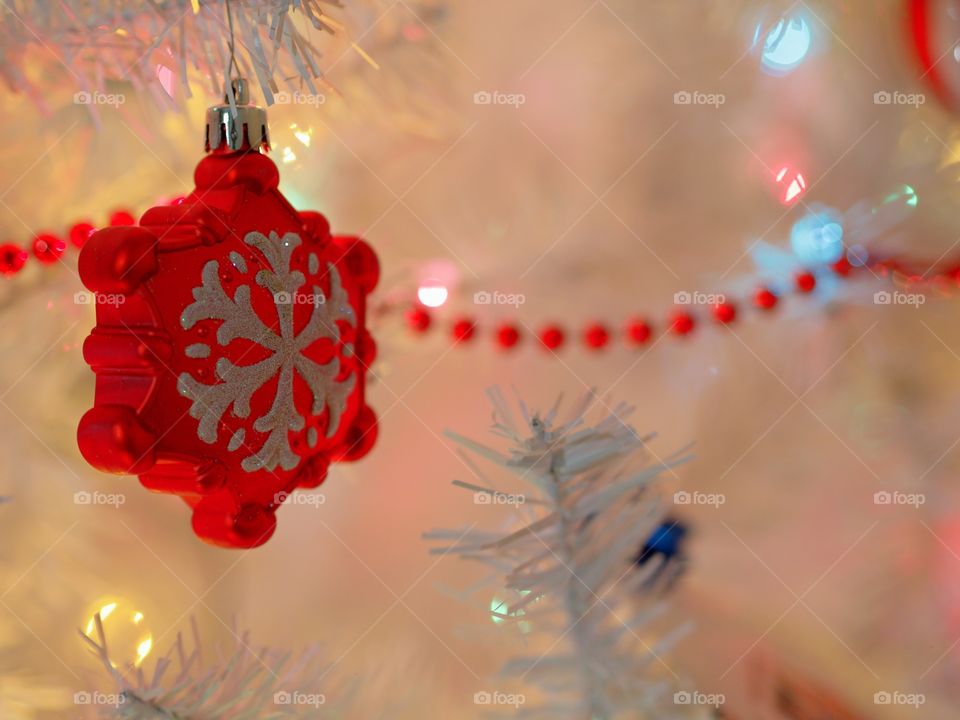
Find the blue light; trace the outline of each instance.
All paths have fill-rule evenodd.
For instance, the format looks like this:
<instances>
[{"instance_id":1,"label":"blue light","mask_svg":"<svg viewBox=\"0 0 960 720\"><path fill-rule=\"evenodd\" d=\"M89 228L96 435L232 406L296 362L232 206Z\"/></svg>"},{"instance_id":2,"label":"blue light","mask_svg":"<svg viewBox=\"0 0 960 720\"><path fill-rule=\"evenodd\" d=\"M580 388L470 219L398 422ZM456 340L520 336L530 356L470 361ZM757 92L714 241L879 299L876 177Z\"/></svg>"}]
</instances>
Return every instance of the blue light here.
<instances>
[{"instance_id":1,"label":"blue light","mask_svg":"<svg viewBox=\"0 0 960 720\"><path fill-rule=\"evenodd\" d=\"M771 28L764 39L761 53L763 69L772 75L787 75L802 62L812 47L812 31L807 21L800 15L781 19ZM757 25L754 37L754 45L756 45L763 30L763 23Z\"/></svg>"},{"instance_id":2,"label":"blue light","mask_svg":"<svg viewBox=\"0 0 960 720\"><path fill-rule=\"evenodd\" d=\"M836 262L843 256L843 231L841 214L831 208L820 206L811 209L811 212L796 222L791 230L790 241L794 253L801 262L807 265L821 265Z\"/></svg>"}]
</instances>

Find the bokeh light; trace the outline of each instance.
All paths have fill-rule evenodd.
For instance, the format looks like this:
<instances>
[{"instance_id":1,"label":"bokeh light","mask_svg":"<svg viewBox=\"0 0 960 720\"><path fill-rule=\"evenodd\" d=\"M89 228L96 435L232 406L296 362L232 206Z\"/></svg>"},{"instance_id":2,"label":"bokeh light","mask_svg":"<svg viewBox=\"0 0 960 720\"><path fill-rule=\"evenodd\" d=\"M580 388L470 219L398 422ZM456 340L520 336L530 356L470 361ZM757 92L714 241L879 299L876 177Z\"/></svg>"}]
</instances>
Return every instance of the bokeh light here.
<instances>
[{"instance_id":1,"label":"bokeh light","mask_svg":"<svg viewBox=\"0 0 960 720\"><path fill-rule=\"evenodd\" d=\"M417 291L417 296L420 303L427 307L435 308L440 307L447 301L449 293L447 288L440 284L434 283L425 284L420 286Z\"/></svg>"},{"instance_id":2,"label":"bokeh light","mask_svg":"<svg viewBox=\"0 0 960 720\"><path fill-rule=\"evenodd\" d=\"M529 594L529 591L521 591L518 593L507 591L502 594L498 593L491 598L490 607L491 619L496 626L506 622L506 616L517 618L525 616L525 612L521 609L510 613L509 607L520 599ZM528 621L522 620L516 623L520 631L525 634L530 632L531 626ZM507 594L513 597L513 601L506 598Z\"/></svg>"},{"instance_id":3,"label":"bokeh light","mask_svg":"<svg viewBox=\"0 0 960 720\"><path fill-rule=\"evenodd\" d=\"M838 211L824 206L816 206L809 213L795 223L791 230L790 241L794 253L801 262L808 265L817 265L834 263L844 255L842 217Z\"/></svg>"},{"instance_id":4,"label":"bokeh light","mask_svg":"<svg viewBox=\"0 0 960 720\"><path fill-rule=\"evenodd\" d=\"M129 603L119 599L108 598L97 602L90 611L89 618L84 629L87 635L96 639L96 624L95 615L99 613L111 654L120 663L132 662L134 666L139 666L150 653L153 648L153 636L144 623L144 614Z\"/></svg>"},{"instance_id":5,"label":"bokeh light","mask_svg":"<svg viewBox=\"0 0 960 720\"><path fill-rule=\"evenodd\" d=\"M785 205L790 205L800 197L807 188L807 181L803 173L790 165L782 165L777 168L774 174L777 190L781 203Z\"/></svg>"},{"instance_id":6,"label":"bokeh light","mask_svg":"<svg viewBox=\"0 0 960 720\"><path fill-rule=\"evenodd\" d=\"M918 196L915 190L912 186L904 184L884 198L881 205L900 204L913 208L917 207L918 201Z\"/></svg>"},{"instance_id":7,"label":"bokeh light","mask_svg":"<svg viewBox=\"0 0 960 720\"><path fill-rule=\"evenodd\" d=\"M766 73L779 76L787 74L799 66L807 56L812 46L813 36L811 26L803 16L794 14L783 18L771 27L764 37L761 49L761 67ZM756 26L753 42L754 46L759 42L765 26L761 23Z\"/></svg>"}]
</instances>

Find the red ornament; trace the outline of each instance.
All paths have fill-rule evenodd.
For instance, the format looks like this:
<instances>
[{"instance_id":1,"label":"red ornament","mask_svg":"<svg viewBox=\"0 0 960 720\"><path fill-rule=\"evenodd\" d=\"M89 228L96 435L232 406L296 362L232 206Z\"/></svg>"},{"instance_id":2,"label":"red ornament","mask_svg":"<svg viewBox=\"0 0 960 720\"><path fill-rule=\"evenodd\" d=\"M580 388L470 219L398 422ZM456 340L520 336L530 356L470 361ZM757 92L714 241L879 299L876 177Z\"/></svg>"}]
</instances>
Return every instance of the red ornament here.
<instances>
[{"instance_id":1,"label":"red ornament","mask_svg":"<svg viewBox=\"0 0 960 720\"><path fill-rule=\"evenodd\" d=\"M801 272L796 275L795 280L795 284L798 291L802 293L810 293L816 288L816 279L813 273L807 272Z\"/></svg>"},{"instance_id":2,"label":"red ornament","mask_svg":"<svg viewBox=\"0 0 960 720\"><path fill-rule=\"evenodd\" d=\"M650 339L652 332L650 325L644 319L634 319L629 321L626 327L626 338L627 342L633 345L643 345Z\"/></svg>"},{"instance_id":3,"label":"red ornament","mask_svg":"<svg viewBox=\"0 0 960 720\"><path fill-rule=\"evenodd\" d=\"M546 349L553 350L559 349L562 345L565 339L565 335L562 329L556 325L549 325L541 330L539 337L542 344Z\"/></svg>"},{"instance_id":4,"label":"red ornament","mask_svg":"<svg viewBox=\"0 0 960 720\"><path fill-rule=\"evenodd\" d=\"M56 263L62 256L66 249L66 244L63 240L52 234L48 233L40 233L34 239L32 245L33 252L36 258L41 262L45 264L49 264Z\"/></svg>"},{"instance_id":5,"label":"red ornament","mask_svg":"<svg viewBox=\"0 0 960 720\"><path fill-rule=\"evenodd\" d=\"M684 311L677 311L673 316L671 322L671 330L675 335L686 336L695 328L695 320L690 314Z\"/></svg>"},{"instance_id":6,"label":"red ornament","mask_svg":"<svg viewBox=\"0 0 960 720\"><path fill-rule=\"evenodd\" d=\"M516 346L520 339L520 334L517 328L511 324L504 324L499 327L497 331L496 340L499 346L504 349L510 349Z\"/></svg>"},{"instance_id":7,"label":"red ornament","mask_svg":"<svg viewBox=\"0 0 960 720\"><path fill-rule=\"evenodd\" d=\"M93 233L97 229L91 223L82 221L75 224L71 227L68 234L71 242L75 247L82 247Z\"/></svg>"},{"instance_id":8,"label":"red ornament","mask_svg":"<svg viewBox=\"0 0 960 720\"><path fill-rule=\"evenodd\" d=\"M12 275L20 271L28 258L28 253L18 246L10 243L0 245L0 274L7 275Z\"/></svg>"},{"instance_id":9,"label":"red ornament","mask_svg":"<svg viewBox=\"0 0 960 720\"><path fill-rule=\"evenodd\" d=\"M714 305L712 309L714 317L716 321L723 324L727 324L734 321L737 313L735 305L728 302L719 302Z\"/></svg>"},{"instance_id":10,"label":"red ornament","mask_svg":"<svg viewBox=\"0 0 960 720\"><path fill-rule=\"evenodd\" d=\"M778 297L766 287L761 287L756 292L754 296L754 304L759 308L763 310L770 310L774 308L778 301Z\"/></svg>"},{"instance_id":11,"label":"red ornament","mask_svg":"<svg viewBox=\"0 0 960 720\"><path fill-rule=\"evenodd\" d=\"M417 333L422 333L427 331L431 324L431 316L423 307L413 307L407 311L405 318L408 326L411 330Z\"/></svg>"},{"instance_id":12,"label":"red ornament","mask_svg":"<svg viewBox=\"0 0 960 720\"><path fill-rule=\"evenodd\" d=\"M609 332L604 325L597 323L588 326L584 333L584 342L588 348L595 350L603 349L609 341Z\"/></svg>"},{"instance_id":13,"label":"red ornament","mask_svg":"<svg viewBox=\"0 0 960 720\"><path fill-rule=\"evenodd\" d=\"M80 253L79 272L87 289L123 300L96 304L97 323L84 345L84 358L96 373L95 405L83 416L78 429L79 448L89 463L106 472L138 475L146 488L180 495L193 510L193 531L207 542L227 547L254 547L266 541L275 530L277 508L295 488L312 488L324 481L329 461L357 459L369 451L376 437L376 417L365 401L366 367L374 360L375 346L365 326L367 296L377 283L380 268L373 250L359 238L331 235L327 220L317 212L297 212L279 191L277 166L258 149L266 144L266 118L261 110L243 104L234 126L226 111L207 116L212 151L195 170L196 188L181 205L155 207L144 213L139 226L110 227L96 232Z\"/></svg>"},{"instance_id":14,"label":"red ornament","mask_svg":"<svg viewBox=\"0 0 960 720\"><path fill-rule=\"evenodd\" d=\"M472 339L476 330L476 322L468 318L461 318L454 323L452 330L453 337L456 342L466 342Z\"/></svg>"}]
</instances>

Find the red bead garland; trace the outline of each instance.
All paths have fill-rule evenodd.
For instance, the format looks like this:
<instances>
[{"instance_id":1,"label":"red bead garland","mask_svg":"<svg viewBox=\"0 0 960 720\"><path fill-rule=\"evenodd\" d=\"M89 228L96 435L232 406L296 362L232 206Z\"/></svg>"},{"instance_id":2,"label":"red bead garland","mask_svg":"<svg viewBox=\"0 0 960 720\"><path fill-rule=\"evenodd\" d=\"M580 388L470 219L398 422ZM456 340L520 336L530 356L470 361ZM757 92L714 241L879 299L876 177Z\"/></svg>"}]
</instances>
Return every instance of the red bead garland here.
<instances>
[{"instance_id":1,"label":"red bead garland","mask_svg":"<svg viewBox=\"0 0 960 720\"><path fill-rule=\"evenodd\" d=\"M12 243L7 243L0 246L0 273L7 275L12 275L18 272L24 265L28 258L27 252Z\"/></svg>"},{"instance_id":2,"label":"red bead garland","mask_svg":"<svg viewBox=\"0 0 960 720\"><path fill-rule=\"evenodd\" d=\"M517 345L520 339L520 334L518 329L512 324L503 324L498 328L496 338L500 347L504 349L511 349Z\"/></svg>"},{"instance_id":3,"label":"red bead garland","mask_svg":"<svg viewBox=\"0 0 960 720\"><path fill-rule=\"evenodd\" d=\"M763 310L771 310L777 305L778 297L769 289L765 287L761 287L756 292L754 296L754 304L759 308Z\"/></svg>"},{"instance_id":4,"label":"red bead garland","mask_svg":"<svg viewBox=\"0 0 960 720\"><path fill-rule=\"evenodd\" d=\"M800 272L795 277L795 286L799 293L810 293L816 288L816 279L813 273L809 272Z\"/></svg>"},{"instance_id":5,"label":"red bead garland","mask_svg":"<svg viewBox=\"0 0 960 720\"><path fill-rule=\"evenodd\" d=\"M133 214L125 210L117 210L110 215L109 220L109 226L131 226L136 224L137 220Z\"/></svg>"},{"instance_id":6,"label":"red bead garland","mask_svg":"<svg viewBox=\"0 0 960 720\"><path fill-rule=\"evenodd\" d=\"M779 304L782 296L766 285L760 285L749 298L741 300L729 300L725 298L702 313L696 308L676 307L665 323L665 333L682 339L693 334L701 322L711 318L716 324L725 325L738 321L742 310L752 305L759 312L767 314ZM947 287L960 288L960 267L954 266L932 273L928 270L909 269L900 262L889 260L876 260L868 264L855 266L845 261L836 263L828 268L840 278L849 277L854 271L862 269L878 277L892 278L899 288L908 287L922 283L945 292ZM614 337L607 324L599 322L589 322L576 335L558 323L551 323L541 327L534 335L542 348L555 352L565 346L569 335L577 336L585 349L595 352L609 346ZM627 320L619 334L626 346L639 349L650 343L653 337L653 323L647 317L635 316ZM505 350L513 349L523 341L523 327L504 321L493 329L492 335L496 345ZM812 271L799 270L793 277L791 285L784 288L783 292L792 291L799 295L809 295L817 286L817 277ZM453 339L458 342L474 337L477 327L477 320L462 317L452 327ZM414 331L421 332L425 326L429 326L431 309L417 305L413 315L408 311L407 320Z\"/></svg>"},{"instance_id":7,"label":"red bead garland","mask_svg":"<svg viewBox=\"0 0 960 720\"><path fill-rule=\"evenodd\" d=\"M422 333L427 331L431 324L431 316L424 308L418 307L413 307L406 312L406 321L411 330L418 333Z\"/></svg>"},{"instance_id":8,"label":"red bead garland","mask_svg":"<svg viewBox=\"0 0 960 720\"><path fill-rule=\"evenodd\" d=\"M673 333L680 336L685 336L692 332L695 326L695 321L692 315L685 311L678 311L673 314L670 328Z\"/></svg>"},{"instance_id":9,"label":"red bead garland","mask_svg":"<svg viewBox=\"0 0 960 720\"><path fill-rule=\"evenodd\" d=\"M636 318L629 321L626 328L626 339L628 344L638 346L647 343L652 334L652 329L649 323L642 319Z\"/></svg>"},{"instance_id":10,"label":"red bead garland","mask_svg":"<svg viewBox=\"0 0 960 720\"><path fill-rule=\"evenodd\" d=\"M549 350L555 350L561 347L565 339L565 335L562 329L555 325L549 325L542 329L539 336L540 341L545 348Z\"/></svg>"},{"instance_id":11,"label":"red bead garland","mask_svg":"<svg viewBox=\"0 0 960 720\"><path fill-rule=\"evenodd\" d=\"M452 333L453 337L456 342L466 342L473 338L476 330L476 322L468 318L461 318L455 322L452 328Z\"/></svg>"},{"instance_id":12,"label":"red bead garland","mask_svg":"<svg viewBox=\"0 0 960 720\"><path fill-rule=\"evenodd\" d=\"M736 318L737 313L736 306L729 302L724 301L714 305L712 309L715 320L722 324L728 324L733 322Z\"/></svg>"},{"instance_id":13,"label":"red bead garland","mask_svg":"<svg viewBox=\"0 0 960 720\"><path fill-rule=\"evenodd\" d=\"M584 341L587 347L594 350L599 350L603 348L608 344L609 338L609 332L605 326L596 322L587 327L584 333Z\"/></svg>"},{"instance_id":14,"label":"red bead garland","mask_svg":"<svg viewBox=\"0 0 960 720\"><path fill-rule=\"evenodd\" d=\"M96 229L94 225L88 222L78 222L71 227L68 234L70 240L73 245L78 248L82 247Z\"/></svg>"},{"instance_id":15,"label":"red bead garland","mask_svg":"<svg viewBox=\"0 0 960 720\"><path fill-rule=\"evenodd\" d=\"M13 243L0 244L0 274L9 276L17 273L24 267L31 253L42 265L55 265L64 255L68 247L67 238L71 246L81 248L97 228L90 222L85 220L74 223L66 232L66 239L51 232L40 232L30 241L28 250ZM127 210L116 210L110 216L110 223L117 225L133 225L137 219Z\"/></svg>"},{"instance_id":16,"label":"red bead garland","mask_svg":"<svg viewBox=\"0 0 960 720\"><path fill-rule=\"evenodd\" d=\"M831 267L834 272L841 277L845 277L849 275L853 267L847 258L844 257L834 263Z\"/></svg>"},{"instance_id":17,"label":"red bead garland","mask_svg":"<svg viewBox=\"0 0 960 720\"><path fill-rule=\"evenodd\" d=\"M66 243L58 237L50 233L41 233L36 236L32 243L32 248L34 256L41 262L45 264L51 264L57 262L64 253L66 249Z\"/></svg>"},{"instance_id":18,"label":"red bead garland","mask_svg":"<svg viewBox=\"0 0 960 720\"><path fill-rule=\"evenodd\" d=\"M893 278L900 287L924 281L943 293L960 286L960 267L955 266L933 273L918 263L911 267L895 260L874 260L853 265L845 256L828 267L838 278L848 278L856 269L868 270L877 277ZM55 264L65 253L69 243L57 235L45 232L37 235L29 246L38 261L47 265ZM622 340L628 347L639 348L649 343L654 335L651 320L641 316L633 316L622 327ZM0 244L0 275L12 276L21 270L29 258L29 251L13 243ZM691 335L698 326L699 313L678 307L665 324L667 332L679 338ZM599 351L609 346L613 336L607 325L598 321L586 325L579 336L585 349ZM425 334L432 325L432 310L415 302L403 315L411 332ZM549 324L536 333L540 346L555 352L566 344L567 332L560 324ZM522 340L522 330L513 323L504 323L495 328L493 337L496 344L504 350L515 348ZM462 316L449 326L451 339L457 343L465 343L473 339L478 331L477 319ZM737 302L724 300L710 307L710 315L717 324L725 325L735 322L740 314ZM750 299L754 307L763 312L771 311L778 305L780 298L770 287L760 286ZM96 228L89 221L80 221L71 226L66 234L70 245L81 248ZM799 270L793 277L792 290L802 295L813 293L817 286L817 276L809 270ZM109 224L119 226L136 224L136 216L125 210L117 210L109 215Z\"/></svg>"}]
</instances>

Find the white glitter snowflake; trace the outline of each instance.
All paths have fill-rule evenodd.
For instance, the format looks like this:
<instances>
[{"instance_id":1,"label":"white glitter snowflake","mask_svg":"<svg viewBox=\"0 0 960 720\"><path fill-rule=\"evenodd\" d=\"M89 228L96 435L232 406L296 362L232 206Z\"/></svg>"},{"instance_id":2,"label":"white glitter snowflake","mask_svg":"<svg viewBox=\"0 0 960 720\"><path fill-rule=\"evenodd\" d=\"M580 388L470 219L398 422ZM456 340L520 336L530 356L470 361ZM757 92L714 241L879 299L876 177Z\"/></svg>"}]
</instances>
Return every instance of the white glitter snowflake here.
<instances>
[{"instance_id":1,"label":"white glitter snowflake","mask_svg":"<svg viewBox=\"0 0 960 720\"><path fill-rule=\"evenodd\" d=\"M295 332L292 299L301 297L306 278L303 272L291 268L292 253L303 242L296 233L286 233L281 239L275 231L268 236L250 231L243 240L262 253L270 268L258 271L255 281L274 296L280 334L265 324L251 304L251 286L239 285L231 299L221 285L219 260L210 260L202 269L202 285L193 290L194 301L182 311L181 326L188 330L201 320L223 320L216 333L217 344L224 348L237 338L246 339L272 352L269 358L247 365L236 365L223 356L216 361L217 383L203 384L186 371L178 377L178 391L192 401L190 415L199 421L197 437L210 444L218 440L218 426L231 405L233 417L249 418L251 396L273 378L279 376L273 402L268 412L254 420L253 429L268 436L260 447L242 460L241 466L245 471L294 469L302 459L291 447L289 433L303 430L306 420L294 403L294 374L299 374L309 386L313 400L311 412L314 416L329 408L327 438L336 433L349 396L357 383L355 372L339 381L340 361L336 354L324 365L305 357L304 350L322 338L340 343L339 319L355 326L356 318L335 265L327 264L331 292L326 297L318 286L312 285L312 313L308 323L299 333ZM233 452L247 447L244 428L239 429L232 435L227 448ZM208 357L212 349L203 343L186 347L187 357ZM229 258L239 272L246 273L246 261L234 251ZM320 266L316 254L309 255L309 271L315 275ZM308 433L308 445L314 447L318 436L312 427ZM347 343L342 350L345 356L352 354L354 348Z\"/></svg>"}]
</instances>

